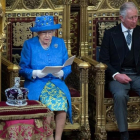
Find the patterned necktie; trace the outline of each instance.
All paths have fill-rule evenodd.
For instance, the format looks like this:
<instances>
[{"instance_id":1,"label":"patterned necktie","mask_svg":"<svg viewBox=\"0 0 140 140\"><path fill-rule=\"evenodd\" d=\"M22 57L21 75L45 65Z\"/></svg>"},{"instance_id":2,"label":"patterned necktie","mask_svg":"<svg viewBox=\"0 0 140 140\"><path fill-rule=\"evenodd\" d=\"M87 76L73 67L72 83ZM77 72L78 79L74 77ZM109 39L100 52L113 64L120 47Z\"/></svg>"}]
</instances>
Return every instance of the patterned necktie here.
<instances>
[{"instance_id":1,"label":"patterned necktie","mask_svg":"<svg viewBox=\"0 0 140 140\"><path fill-rule=\"evenodd\" d=\"M126 41L128 45L130 45L132 37L131 38L130 30L127 30L128 33L126 37Z\"/></svg>"}]
</instances>

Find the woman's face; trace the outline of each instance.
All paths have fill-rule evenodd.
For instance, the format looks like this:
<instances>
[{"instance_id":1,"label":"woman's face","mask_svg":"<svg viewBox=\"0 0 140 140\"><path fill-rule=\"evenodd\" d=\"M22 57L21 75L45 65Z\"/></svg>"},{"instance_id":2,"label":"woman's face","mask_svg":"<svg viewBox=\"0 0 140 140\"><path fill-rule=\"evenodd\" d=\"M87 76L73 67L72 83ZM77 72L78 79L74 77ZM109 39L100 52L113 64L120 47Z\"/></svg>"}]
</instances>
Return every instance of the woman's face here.
<instances>
[{"instance_id":1,"label":"woman's face","mask_svg":"<svg viewBox=\"0 0 140 140\"><path fill-rule=\"evenodd\" d=\"M44 31L38 32L39 39L41 44L45 46L49 46L51 42L53 34L54 34L54 30L47 30L49 31Z\"/></svg>"}]
</instances>

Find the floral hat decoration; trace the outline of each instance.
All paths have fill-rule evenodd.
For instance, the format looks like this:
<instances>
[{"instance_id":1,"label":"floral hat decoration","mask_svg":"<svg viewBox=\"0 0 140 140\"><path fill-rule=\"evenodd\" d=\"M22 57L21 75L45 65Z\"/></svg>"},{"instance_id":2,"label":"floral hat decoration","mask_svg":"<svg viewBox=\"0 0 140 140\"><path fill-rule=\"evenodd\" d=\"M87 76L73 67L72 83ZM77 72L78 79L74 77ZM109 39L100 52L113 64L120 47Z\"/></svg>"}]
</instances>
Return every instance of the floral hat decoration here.
<instances>
[{"instance_id":1,"label":"floral hat decoration","mask_svg":"<svg viewBox=\"0 0 140 140\"><path fill-rule=\"evenodd\" d=\"M35 26L30 28L31 31L34 32L38 32L42 31L51 30L59 29L61 26L61 24L54 24L54 20L53 16L39 16L41 17L36 17L35 22Z\"/></svg>"}]
</instances>

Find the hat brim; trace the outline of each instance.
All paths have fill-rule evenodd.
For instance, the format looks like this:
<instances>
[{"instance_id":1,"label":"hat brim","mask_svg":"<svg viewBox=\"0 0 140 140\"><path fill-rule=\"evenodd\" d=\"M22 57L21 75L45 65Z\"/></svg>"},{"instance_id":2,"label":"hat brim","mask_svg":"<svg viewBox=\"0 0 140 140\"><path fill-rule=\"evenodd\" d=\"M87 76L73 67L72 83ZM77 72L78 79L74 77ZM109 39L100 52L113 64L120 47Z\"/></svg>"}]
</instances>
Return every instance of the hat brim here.
<instances>
[{"instance_id":1,"label":"hat brim","mask_svg":"<svg viewBox=\"0 0 140 140\"><path fill-rule=\"evenodd\" d=\"M29 29L33 32L37 32L49 30L55 30L60 28L61 26L61 24L57 24L48 26L40 27L32 27Z\"/></svg>"}]
</instances>

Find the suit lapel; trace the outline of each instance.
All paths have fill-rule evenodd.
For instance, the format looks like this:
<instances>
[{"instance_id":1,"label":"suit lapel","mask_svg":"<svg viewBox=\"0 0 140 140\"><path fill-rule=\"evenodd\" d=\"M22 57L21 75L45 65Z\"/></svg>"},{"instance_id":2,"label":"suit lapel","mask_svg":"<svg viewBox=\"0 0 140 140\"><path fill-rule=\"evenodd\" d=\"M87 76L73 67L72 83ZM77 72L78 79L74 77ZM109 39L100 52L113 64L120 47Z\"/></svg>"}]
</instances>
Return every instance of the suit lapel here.
<instances>
[{"instance_id":1,"label":"suit lapel","mask_svg":"<svg viewBox=\"0 0 140 140\"><path fill-rule=\"evenodd\" d=\"M120 23L117 27L116 25L116 29L115 29L113 33L112 31L112 36L115 46L117 50L118 55L120 60L120 65L121 65L124 59L125 54L124 45L125 41L124 43L124 35L121 28L121 24Z\"/></svg>"},{"instance_id":2,"label":"suit lapel","mask_svg":"<svg viewBox=\"0 0 140 140\"><path fill-rule=\"evenodd\" d=\"M137 27L133 30L132 41L133 44L132 44L134 48L134 54L136 65L138 62L138 58L140 54L140 31Z\"/></svg>"}]
</instances>

